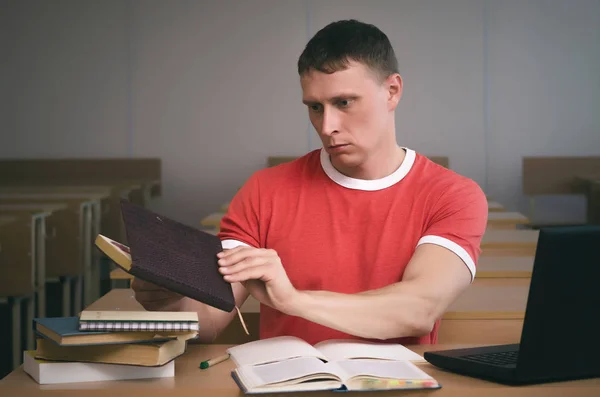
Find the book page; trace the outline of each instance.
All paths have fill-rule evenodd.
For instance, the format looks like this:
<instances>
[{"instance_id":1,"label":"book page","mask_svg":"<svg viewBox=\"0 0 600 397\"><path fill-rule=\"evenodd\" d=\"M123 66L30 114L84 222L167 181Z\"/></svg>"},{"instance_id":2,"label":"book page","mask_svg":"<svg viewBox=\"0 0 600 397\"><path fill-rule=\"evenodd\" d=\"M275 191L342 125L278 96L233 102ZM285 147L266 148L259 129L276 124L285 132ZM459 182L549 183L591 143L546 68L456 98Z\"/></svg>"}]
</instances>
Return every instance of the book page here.
<instances>
[{"instance_id":1,"label":"book page","mask_svg":"<svg viewBox=\"0 0 600 397\"><path fill-rule=\"evenodd\" d=\"M237 368L237 372L245 384L250 389L267 385L272 385L284 383L298 383L305 377L313 375L311 379L335 380L340 381L339 376L332 374L328 374L328 369L325 364L317 358L311 357L300 357L284 361L254 366L244 366Z\"/></svg>"},{"instance_id":2,"label":"book page","mask_svg":"<svg viewBox=\"0 0 600 397\"><path fill-rule=\"evenodd\" d=\"M276 337L254 341L232 347L227 350L235 364L239 367L249 365L253 365L262 364L285 360L296 357L315 357L325 359L322 353L317 350L311 345L299 338L287 336Z\"/></svg>"},{"instance_id":3,"label":"book page","mask_svg":"<svg viewBox=\"0 0 600 397\"><path fill-rule=\"evenodd\" d=\"M327 340L314 345L329 361L338 361L346 359L365 358L373 358L385 360L394 360L420 362L425 362L424 358L400 344L379 343L373 342L354 340Z\"/></svg>"},{"instance_id":4,"label":"book page","mask_svg":"<svg viewBox=\"0 0 600 397\"><path fill-rule=\"evenodd\" d=\"M342 370L345 375L345 380L357 376L366 376L391 379L412 380L420 380L431 379L431 376L427 374L409 361L393 361L383 360L361 359L354 359L335 362Z\"/></svg>"}]
</instances>

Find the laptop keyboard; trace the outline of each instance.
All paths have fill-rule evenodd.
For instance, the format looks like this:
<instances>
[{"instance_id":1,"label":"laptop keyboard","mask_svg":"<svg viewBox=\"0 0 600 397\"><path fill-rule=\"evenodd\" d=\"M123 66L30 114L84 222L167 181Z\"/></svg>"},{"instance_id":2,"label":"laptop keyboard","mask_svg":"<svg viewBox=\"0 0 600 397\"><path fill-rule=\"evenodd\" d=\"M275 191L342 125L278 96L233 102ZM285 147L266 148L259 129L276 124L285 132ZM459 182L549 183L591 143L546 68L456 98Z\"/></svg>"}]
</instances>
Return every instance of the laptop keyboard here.
<instances>
[{"instance_id":1,"label":"laptop keyboard","mask_svg":"<svg viewBox=\"0 0 600 397\"><path fill-rule=\"evenodd\" d=\"M461 358L490 365L504 366L507 365L516 365L518 356L518 351L507 351L505 352L501 352L485 353L462 356Z\"/></svg>"}]
</instances>

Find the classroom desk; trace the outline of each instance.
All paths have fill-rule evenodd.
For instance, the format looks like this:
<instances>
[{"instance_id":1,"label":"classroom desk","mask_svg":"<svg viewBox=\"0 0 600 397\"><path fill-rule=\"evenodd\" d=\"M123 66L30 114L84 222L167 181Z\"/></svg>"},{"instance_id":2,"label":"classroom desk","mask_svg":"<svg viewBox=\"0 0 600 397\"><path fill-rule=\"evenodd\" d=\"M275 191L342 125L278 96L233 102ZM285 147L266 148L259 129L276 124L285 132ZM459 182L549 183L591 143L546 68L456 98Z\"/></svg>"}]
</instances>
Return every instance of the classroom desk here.
<instances>
[{"instance_id":1,"label":"classroom desk","mask_svg":"<svg viewBox=\"0 0 600 397\"><path fill-rule=\"evenodd\" d=\"M500 229L516 229L520 225L525 225L530 223L528 218L522 214L518 212L489 212L488 217L487 228Z\"/></svg>"},{"instance_id":2,"label":"classroom desk","mask_svg":"<svg viewBox=\"0 0 600 397\"><path fill-rule=\"evenodd\" d=\"M32 251L31 255L34 272L34 279L36 283L37 303L37 310L33 310L36 316L45 317L46 299L45 298L46 266L46 219L55 211L63 210L67 208L66 204L32 203L25 204L0 204L0 214L17 215L26 215L30 217L33 225L32 247ZM29 334L27 346L33 346L33 331L27 333ZM29 308L29 312L34 308Z\"/></svg>"},{"instance_id":3,"label":"classroom desk","mask_svg":"<svg viewBox=\"0 0 600 397\"><path fill-rule=\"evenodd\" d=\"M215 213L210 214L202 219L201 218L200 224L205 227L208 228L219 230L220 228L220 224L222 217L226 214L222 212L217 212Z\"/></svg>"},{"instance_id":4,"label":"classroom desk","mask_svg":"<svg viewBox=\"0 0 600 397\"><path fill-rule=\"evenodd\" d=\"M226 213L227 212L229 208L230 203L229 201L224 203L223 203L220 208L220 212Z\"/></svg>"},{"instance_id":5,"label":"classroom desk","mask_svg":"<svg viewBox=\"0 0 600 397\"><path fill-rule=\"evenodd\" d=\"M221 397L239 397L244 395L231 377L231 371L234 367L233 361L229 360L205 370L199 370L199 363L204 360L224 354L225 350L232 345L214 344L210 345L198 344L189 344L185 353L175 360L176 376L171 378L62 384L63 385L39 385L26 374L21 367L15 370L0 381L0 395L13 396L80 396L82 392L88 397L96 396L159 397L196 397L200 396ZM451 373L437 368L426 362L421 362L416 364L424 371L436 379L442 385L442 389L432 390L360 392L360 397L412 396L445 396L526 397L539 395L549 397L579 396L583 397L600 395L600 378L535 385L521 386L508 386ZM473 344L439 344L437 345L412 345L406 346L421 356L427 351L432 351L477 346ZM286 396L303 396L326 397L335 396L333 391L303 393L285 393Z\"/></svg>"},{"instance_id":6,"label":"classroom desk","mask_svg":"<svg viewBox=\"0 0 600 397\"><path fill-rule=\"evenodd\" d=\"M58 276L61 283L63 299L63 316L70 315L71 280L75 281L75 300L74 311L77 312L81 310L82 301L87 304L100 297L100 257L92 246L92 239L101 232L102 200L107 199L109 192L105 189L89 192L32 192L21 193L17 192L4 192L0 190L0 203L29 203L33 202L62 203L74 209L75 216L73 220L76 230L75 236L69 236L69 245L63 248L69 251L69 246L77 244L77 258L73 258L77 263L73 264L66 270L62 265L66 263L55 256L56 266L60 267L54 276ZM57 220L55 227L70 231L74 229L72 224L66 224L64 220ZM74 274L73 265L78 268L82 266L83 274ZM68 274L61 273L68 270Z\"/></svg>"},{"instance_id":7,"label":"classroom desk","mask_svg":"<svg viewBox=\"0 0 600 397\"><path fill-rule=\"evenodd\" d=\"M534 256L536 250L539 234L539 230L526 229L512 230L490 229L485 231L481 242L482 256Z\"/></svg>"},{"instance_id":8,"label":"classroom desk","mask_svg":"<svg viewBox=\"0 0 600 397\"><path fill-rule=\"evenodd\" d=\"M530 278L533 270L534 256L481 256L478 262L476 272L476 279L485 278Z\"/></svg>"},{"instance_id":9,"label":"classroom desk","mask_svg":"<svg viewBox=\"0 0 600 397\"><path fill-rule=\"evenodd\" d=\"M0 302L7 304L11 318L11 332L8 342L12 347L12 369L16 368L21 362L21 347L22 335L21 330L23 301L27 300L27 319L33 319L33 305L35 294L34 263L28 258L33 240L33 226L29 218L25 217L0 215Z\"/></svg>"},{"instance_id":10,"label":"classroom desk","mask_svg":"<svg viewBox=\"0 0 600 397\"><path fill-rule=\"evenodd\" d=\"M505 209L503 205L498 202L494 201L489 201L488 199L488 211L491 212L500 212L505 211Z\"/></svg>"},{"instance_id":11,"label":"classroom desk","mask_svg":"<svg viewBox=\"0 0 600 397\"><path fill-rule=\"evenodd\" d=\"M580 175L575 178L573 185L576 192L582 193L586 196L587 210L586 221L590 224L600 224L600 175Z\"/></svg>"},{"instance_id":12,"label":"classroom desk","mask_svg":"<svg viewBox=\"0 0 600 397\"><path fill-rule=\"evenodd\" d=\"M85 185L35 185L13 186L0 186L0 194L43 194L49 197L63 195L67 194L74 198L79 197L95 196L103 202L101 204L93 207L95 219L102 219L101 224L93 226L98 230L102 229L110 237L117 239L124 239L125 235L122 224L119 201L122 199L128 199L137 197L136 192L142 191L146 192L155 185L151 185L144 190L142 185L138 182L131 182L117 181L113 184ZM144 193L145 196L150 193Z\"/></svg>"}]
</instances>

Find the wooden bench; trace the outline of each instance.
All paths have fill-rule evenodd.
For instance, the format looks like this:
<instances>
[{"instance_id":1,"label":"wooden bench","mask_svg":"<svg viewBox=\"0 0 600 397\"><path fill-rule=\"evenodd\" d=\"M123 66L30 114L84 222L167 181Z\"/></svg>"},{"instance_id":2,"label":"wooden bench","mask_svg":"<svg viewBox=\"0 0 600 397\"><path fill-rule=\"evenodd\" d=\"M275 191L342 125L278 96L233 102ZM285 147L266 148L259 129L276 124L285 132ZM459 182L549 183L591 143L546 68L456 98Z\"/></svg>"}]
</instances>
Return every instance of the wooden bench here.
<instances>
[{"instance_id":1,"label":"wooden bench","mask_svg":"<svg viewBox=\"0 0 600 397\"><path fill-rule=\"evenodd\" d=\"M46 305L45 287L46 279L46 240L48 235L47 230L47 219L55 212L64 210L68 207L64 204L36 203L28 203L26 204L0 204L0 215L26 216L30 217L34 232L32 236L31 253L31 259L33 262L33 277L35 281L35 292L37 296L37 304L35 308L35 315L41 317L45 317Z\"/></svg>"},{"instance_id":2,"label":"wooden bench","mask_svg":"<svg viewBox=\"0 0 600 397\"><path fill-rule=\"evenodd\" d=\"M534 256L480 256L477 266L476 278L531 278L534 261Z\"/></svg>"},{"instance_id":3,"label":"wooden bench","mask_svg":"<svg viewBox=\"0 0 600 397\"><path fill-rule=\"evenodd\" d=\"M7 304L11 319L11 325L10 338L7 345L12 347L11 359L13 369L17 367L21 361L22 337L22 305L26 301L26 322L32 321L34 314L34 306L36 285L35 278L35 263L31 255L34 248L35 224L29 216L0 215L0 303ZM33 338L27 341L27 346L32 346Z\"/></svg>"},{"instance_id":4,"label":"wooden bench","mask_svg":"<svg viewBox=\"0 0 600 397\"><path fill-rule=\"evenodd\" d=\"M73 187L82 188L87 187L91 189L110 188L113 199L110 206L105 206L102 228L103 232L110 237L123 241L125 239L118 202L119 198L125 198L139 205L147 206L151 198L161 195L161 160L157 158L68 158L64 159L10 159L0 160L0 187L4 186L37 187L45 186L54 189L61 187L71 192Z\"/></svg>"},{"instance_id":5,"label":"wooden bench","mask_svg":"<svg viewBox=\"0 0 600 397\"><path fill-rule=\"evenodd\" d=\"M448 309L442 319L439 331L439 343L446 343L450 341L454 343L472 343L493 344L518 343L520 338L522 328L529 289L529 280L524 280L520 283L516 280L499 280L495 284L483 283L471 285Z\"/></svg>"},{"instance_id":6,"label":"wooden bench","mask_svg":"<svg viewBox=\"0 0 600 397\"><path fill-rule=\"evenodd\" d=\"M67 192L61 193L44 188L36 193L29 191L25 193L6 193L0 187L0 203L19 203L42 202L66 204L70 210L62 212L62 216L54 216L49 219L49 230L53 230L54 235L53 244L48 247L48 254L47 273L49 279L59 278L63 292L63 316L69 316L71 311L71 283L75 282L75 301L74 312L80 312L82 303L89 304L100 296L100 269L99 256L97 250L93 249L92 242L94 236L100 233L102 212L101 202L109 197L109 190L86 193L80 192L71 193Z\"/></svg>"},{"instance_id":7,"label":"wooden bench","mask_svg":"<svg viewBox=\"0 0 600 397\"><path fill-rule=\"evenodd\" d=\"M216 213L212 213L205 217L201 219L200 223L203 227L211 229L219 230L220 228L220 224L222 217L226 214L222 212L214 212Z\"/></svg>"},{"instance_id":8,"label":"wooden bench","mask_svg":"<svg viewBox=\"0 0 600 397\"><path fill-rule=\"evenodd\" d=\"M544 196L555 196L579 194L585 194L588 202L588 223L593 223L589 216L593 216L593 210L590 214L589 208L590 202L594 200L581 189L581 182L586 179L594 179L600 177L600 156L536 156L534 157L524 157L522 161L522 186L523 194L528 197L530 202L529 217L533 223L543 227L546 223L537 221L535 214L536 208L535 199Z\"/></svg>"},{"instance_id":9,"label":"wooden bench","mask_svg":"<svg viewBox=\"0 0 600 397\"><path fill-rule=\"evenodd\" d=\"M503 205L496 201L492 201L488 200L488 212L500 212L505 211L505 209Z\"/></svg>"},{"instance_id":10,"label":"wooden bench","mask_svg":"<svg viewBox=\"0 0 600 397\"><path fill-rule=\"evenodd\" d=\"M524 215L518 212L489 212L488 215L487 229L515 229L519 226L525 225L529 224L529 219Z\"/></svg>"},{"instance_id":11,"label":"wooden bench","mask_svg":"<svg viewBox=\"0 0 600 397\"><path fill-rule=\"evenodd\" d=\"M531 257L535 255L539 233L538 230L519 229L515 230L489 229L485 233L482 239L481 246L482 252L481 256L527 256Z\"/></svg>"}]
</instances>

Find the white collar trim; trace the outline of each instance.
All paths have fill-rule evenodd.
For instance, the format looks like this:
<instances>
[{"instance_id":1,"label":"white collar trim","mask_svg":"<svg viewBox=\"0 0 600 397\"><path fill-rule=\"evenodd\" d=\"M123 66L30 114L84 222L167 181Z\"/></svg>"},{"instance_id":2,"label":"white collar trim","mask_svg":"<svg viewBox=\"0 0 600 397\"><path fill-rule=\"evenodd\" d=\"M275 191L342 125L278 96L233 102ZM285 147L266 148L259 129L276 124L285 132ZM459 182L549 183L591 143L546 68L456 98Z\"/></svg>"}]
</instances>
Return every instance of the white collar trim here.
<instances>
[{"instance_id":1,"label":"white collar trim","mask_svg":"<svg viewBox=\"0 0 600 397\"><path fill-rule=\"evenodd\" d=\"M369 191L381 190L389 187L401 181L408 173L411 169L415 161L416 155L415 151L407 148L403 148L406 152L405 158L399 168L395 170L392 174L382 178L373 180L367 180L352 178L342 174L332 166L331 159L323 147L320 154L320 161L323 170L330 179L341 186L351 189Z\"/></svg>"}]
</instances>

